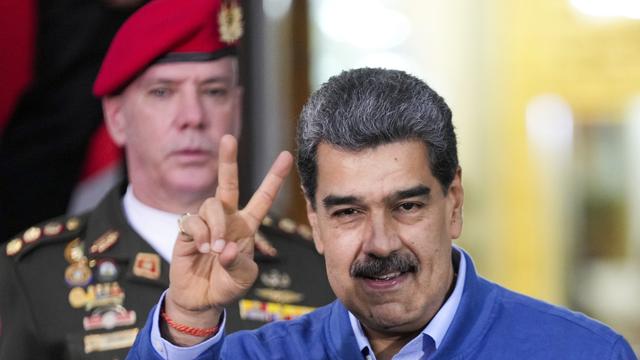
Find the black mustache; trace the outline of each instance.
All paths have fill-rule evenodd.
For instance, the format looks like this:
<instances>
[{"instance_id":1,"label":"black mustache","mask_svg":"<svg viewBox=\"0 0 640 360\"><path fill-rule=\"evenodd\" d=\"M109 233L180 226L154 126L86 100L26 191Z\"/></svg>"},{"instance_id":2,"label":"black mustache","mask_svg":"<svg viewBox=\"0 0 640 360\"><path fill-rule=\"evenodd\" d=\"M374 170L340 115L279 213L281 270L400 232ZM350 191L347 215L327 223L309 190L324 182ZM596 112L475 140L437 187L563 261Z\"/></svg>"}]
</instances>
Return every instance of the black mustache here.
<instances>
[{"instance_id":1,"label":"black mustache","mask_svg":"<svg viewBox=\"0 0 640 360\"><path fill-rule=\"evenodd\" d=\"M406 272L416 272L419 266L417 260L414 256L407 254L392 253L386 257L378 257L374 255L369 255L365 261L357 261L353 263L350 269L350 275L353 277L362 277L369 278L378 277L388 273L397 272L405 273Z\"/></svg>"}]
</instances>

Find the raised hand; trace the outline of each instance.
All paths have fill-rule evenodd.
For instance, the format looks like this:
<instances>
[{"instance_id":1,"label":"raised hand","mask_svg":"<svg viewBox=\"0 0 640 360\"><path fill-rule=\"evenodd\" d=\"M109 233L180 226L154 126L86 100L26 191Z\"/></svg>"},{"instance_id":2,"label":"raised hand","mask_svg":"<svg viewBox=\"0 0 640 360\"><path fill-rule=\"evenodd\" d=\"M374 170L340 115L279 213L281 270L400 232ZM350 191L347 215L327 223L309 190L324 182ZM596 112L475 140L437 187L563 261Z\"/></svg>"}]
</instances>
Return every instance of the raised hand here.
<instances>
[{"instance_id":1,"label":"raised hand","mask_svg":"<svg viewBox=\"0 0 640 360\"><path fill-rule=\"evenodd\" d=\"M238 209L239 191L237 157L237 142L233 136L225 135L221 140L219 154L218 185L215 196L206 200L200 208L198 214L185 216L181 221L181 232L174 248L170 272L170 286L165 302L166 313L176 321L194 327L210 327L216 325L223 306L237 300L249 289L257 277L258 269L253 259L255 235L263 219L266 215L291 168L293 159L290 153L282 152L275 161L260 186L243 209Z\"/></svg>"}]
</instances>

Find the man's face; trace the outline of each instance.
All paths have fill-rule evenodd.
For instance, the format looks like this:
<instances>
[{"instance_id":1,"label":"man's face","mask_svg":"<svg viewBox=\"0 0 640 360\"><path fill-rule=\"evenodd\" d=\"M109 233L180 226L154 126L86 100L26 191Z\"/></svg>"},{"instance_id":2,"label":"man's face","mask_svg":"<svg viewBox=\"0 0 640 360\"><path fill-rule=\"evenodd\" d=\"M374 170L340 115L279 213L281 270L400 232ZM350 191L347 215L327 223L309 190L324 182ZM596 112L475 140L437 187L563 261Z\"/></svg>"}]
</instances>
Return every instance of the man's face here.
<instances>
[{"instance_id":1,"label":"man's face","mask_svg":"<svg viewBox=\"0 0 640 360\"><path fill-rule=\"evenodd\" d=\"M152 66L134 80L121 94L103 101L107 122L113 138L120 145L125 146L130 177L138 196L147 197L152 192L159 192L159 196L174 196L178 192L195 194L199 197L212 194L216 186L217 172L217 154L220 138L228 133L238 136L240 125L241 89L237 85L236 58L226 57L218 60L205 62L186 62L158 64Z\"/></svg>"},{"instance_id":2,"label":"man's face","mask_svg":"<svg viewBox=\"0 0 640 360\"><path fill-rule=\"evenodd\" d=\"M462 228L462 209L463 195L459 169L446 195L428 165L425 145L417 141L402 141L356 152L350 152L322 143L318 147L316 210L307 204L317 249L324 254L329 281L338 298L359 318L367 331L388 334L418 331L427 324L441 306L453 280L451 253L451 240L459 236Z\"/></svg>"}]
</instances>

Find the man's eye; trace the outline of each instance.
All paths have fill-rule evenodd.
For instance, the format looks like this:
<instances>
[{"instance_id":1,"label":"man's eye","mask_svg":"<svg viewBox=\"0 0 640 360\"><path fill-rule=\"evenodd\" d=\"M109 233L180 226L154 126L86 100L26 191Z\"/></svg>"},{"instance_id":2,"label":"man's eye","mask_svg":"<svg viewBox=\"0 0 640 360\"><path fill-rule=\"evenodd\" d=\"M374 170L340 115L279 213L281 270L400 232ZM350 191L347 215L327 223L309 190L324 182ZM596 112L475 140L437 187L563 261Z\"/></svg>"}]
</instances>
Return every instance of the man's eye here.
<instances>
[{"instance_id":1,"label":"man's eye","mask_svg":"<svg viewBox=\"0 0 640 360\"><path fill-rule=\"evenodd\" d=\"M359 213L359 212L357 209L353 208L344 208L346 209L341 209L334 212L332 214L333 217L347 217L355 215Z\"/></svg>"},{"instance_id":2,"label":"man's eye","mask_svg":"<svg viewBox=\"0 0 640 360\"><path fill-rule=\"evenodd\" d=\"M166 97L170 95L171 94L171 90L168 88L162 87L160 88L154 88L149 91L149 92L152 96L159 97Z\"/></svg>"},{"instance_id":3,"label":"man's eye","mask_svg":"<svg viewBox=\"0 0 640 360\"><path fill-rule=\"evenodd\" d=\"M408 203L403 203L398 206L397 209L403 212L410 212L415 211L423 207L423 204L411 202L406 202Z\"/></svg>"},{"instance_id":4,"label":"man's eye","mask_svg":"<svg viewBox=\"0 0 640 360\"><path fill-rule=\"evenodd\" d=\"M228 91L226 89L220 88L210 88L204 90L204 93L210 96L222 96L226 95Z\"/></svg>"}]
</instances>

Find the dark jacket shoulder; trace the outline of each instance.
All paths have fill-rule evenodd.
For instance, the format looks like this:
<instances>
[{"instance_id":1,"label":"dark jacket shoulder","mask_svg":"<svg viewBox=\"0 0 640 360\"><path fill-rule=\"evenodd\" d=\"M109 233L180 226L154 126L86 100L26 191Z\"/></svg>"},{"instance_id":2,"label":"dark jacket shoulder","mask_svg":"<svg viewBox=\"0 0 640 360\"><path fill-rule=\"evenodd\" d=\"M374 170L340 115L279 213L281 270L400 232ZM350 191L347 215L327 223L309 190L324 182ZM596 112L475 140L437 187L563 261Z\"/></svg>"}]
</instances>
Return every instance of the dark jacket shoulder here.
<instances>
[{"instance_id":1,"label":"dark jacket shoulder","mask_svg":"<svg viewBox=\"0 0 640 360\"><path fill-rule=\"evenodd\" d=\"M61 216L40 223L30 227L14 236L5 246L3 255L12 259L16 262L20 262L21 260L40 248L56 244L65 244L70 241L81 236L85 232L88 215L86 214L75 216Z\"/></svg>"}]
</instances>

